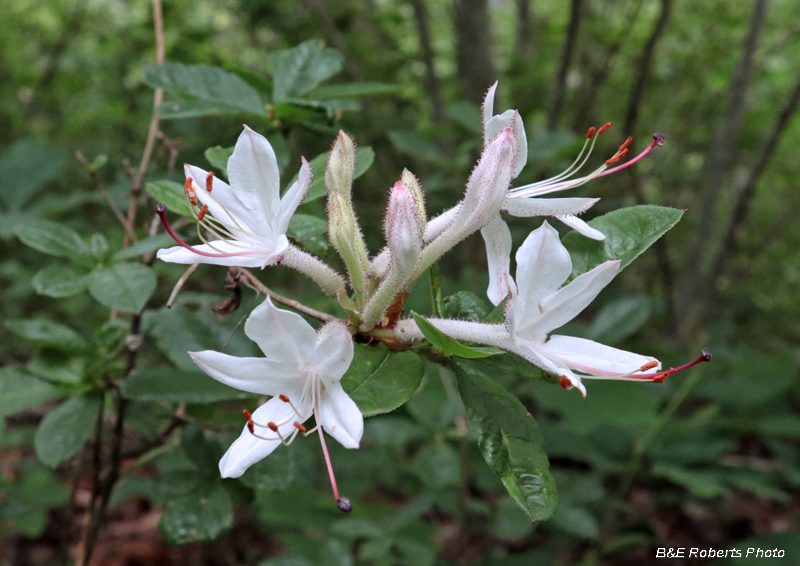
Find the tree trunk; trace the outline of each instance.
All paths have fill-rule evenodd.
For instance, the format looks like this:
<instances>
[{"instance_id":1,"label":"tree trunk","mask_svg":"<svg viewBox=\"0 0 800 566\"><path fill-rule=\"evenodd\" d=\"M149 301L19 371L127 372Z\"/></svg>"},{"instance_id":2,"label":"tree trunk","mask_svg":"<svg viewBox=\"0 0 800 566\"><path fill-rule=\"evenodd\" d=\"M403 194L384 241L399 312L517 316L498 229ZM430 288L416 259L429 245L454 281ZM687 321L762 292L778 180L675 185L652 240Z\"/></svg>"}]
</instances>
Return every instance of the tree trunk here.
<instances>
[{"instance_id":1,"label":"tree trunk","mask_svg":"<svg viewBox=\"0 0 800 566\"><path fill-rule=\"evenodd\" d=\"M489 13L487 0L455 0L454 7L458 73L461 81L464 98L469 101L480 105L488 88L497 80L495 67L491 51L491 33Z\"/></svg>"},{"instance_id":2,"label":"tree trunk","mask_svg":"<svg viewBox=\"0 0 800 566\"><path fill-rule=\"evenodd\" d=\"M521 61L531 56L533 52L533 39L530 4L532 0L517 0L516 5L517 9L516 13L517 19L514 55L517 60Z\"/></svg>"},{"instance_id":3,"label":"tree trunk","mask_svg":"<svg viewBox=\"0 0 800 566\"><path fill-rule=\"evenodd\" d=\"M572 62L582 14L582 4L583 0L571 0L571 10L570 19L565 40L555 86L553 90L553 97L548 111L547 122L547 126L549 130L555 129L563 103L563 99L565 95L567 75Z\"/></svg>"},{"instance_id":4,"label":"tree trunk","mask_svg":"<svg viewBox=\"0 0 800 566\"><path fill-rule=\"evenodd\" d=\"M694 209L694 236L689 255L690 259L681 285L679 305L682 310L680 317L683 322L683 333L695 325L698 313L705 310L702 304L709 298L708 287L711 283L708 277L711 270L705 267L717 209L718 200L735 157L753 74L755 55L765 23L768 0L756 0L747 33L744 39L741 58L734 73L729 87L730 103L725 116L713 139L705 169L706 185Z\"/></svg>"},{"instance_id":5,"label":"tree trunk","mask_svg":"<svg viewBox=\"0 0 800 566\"><path fill-rule=\"evenodd\" d=\"M425 66L426 74L425 90L431 104L432 118L433 123L440 123L445 121L445 114L438 75L435 66L435 57L431 37L427 7L424 0L412 0L416 24L419 36L421 57Z\"/></svg>"}]
</instances>

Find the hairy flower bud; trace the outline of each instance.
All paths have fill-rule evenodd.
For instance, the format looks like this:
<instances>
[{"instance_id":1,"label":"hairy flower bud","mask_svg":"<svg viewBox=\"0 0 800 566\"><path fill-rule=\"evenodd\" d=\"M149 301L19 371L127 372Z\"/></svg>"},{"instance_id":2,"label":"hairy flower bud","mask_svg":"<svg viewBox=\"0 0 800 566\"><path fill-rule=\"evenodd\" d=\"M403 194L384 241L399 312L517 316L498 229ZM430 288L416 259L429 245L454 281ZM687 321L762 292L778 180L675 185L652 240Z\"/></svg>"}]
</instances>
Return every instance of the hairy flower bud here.
<instances>
[{"instance_id":1,"label":"hairy flower bud","mask_svg":"<svg viewBox=\"0 0 800 566\"><path fill-rule=\"evenodd\" d=\"M354 141L341 130L330 152L325 173L325 183L329 191L337 191L350 206L356 158L356 149Z\"/></svg>"},{"instance_id":2,"label":"hairy flower bud","mask_svg":"<svg viewBox=\"0 0 800 566\"><path fill-rule=\"evenodd\" d=\"M357 294L361 293L366 286L367 280L368 258L365 244L351 204L339 191L330 190L328 196L328 230L331 243L343 259L349 273L352 285Z\"/></svg>"},{"instance_id":3,"label":"hairy flower bud","mask_svg":"<svg viewBox=\"0 0 800 566\"><path fill-rule=\"evenodd\" d=\"M401 182L397 182L391 191L384 226L391 259L391 275L396 284L404 284L414 272L419 261L423 242L422 238L424 231L420 221L421 211L416 194Z\"/></svg>"},{"instance_id":4,"label":"hairy flower bud","mask_svg":"<svg viewBox=\"0 0 800 566\"><path fill-rule=\"evenodd\" d=\"M421 231L424 234L427 224L427 214L424 194L421 186L418 180L408 169L404 169L401 175L400 183L401 183L413 194L418 210L418 219Z\"/></svg>"}]
</instances>

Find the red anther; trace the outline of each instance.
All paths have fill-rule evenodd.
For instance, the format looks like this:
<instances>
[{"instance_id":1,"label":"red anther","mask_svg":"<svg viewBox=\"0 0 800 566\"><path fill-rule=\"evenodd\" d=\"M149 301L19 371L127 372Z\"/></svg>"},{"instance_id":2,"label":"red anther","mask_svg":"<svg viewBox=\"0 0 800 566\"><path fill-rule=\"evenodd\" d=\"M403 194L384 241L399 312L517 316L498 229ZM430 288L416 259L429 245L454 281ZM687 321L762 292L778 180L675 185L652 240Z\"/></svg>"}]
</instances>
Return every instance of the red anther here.
<instances>
[{"instance_id":1,"label":"red anther","mask_svg":"<svg viewBox=\"0 0 800 566\"><path fill-rule=\"evenodd\" d=\"M605 161L605 165L608 166L612 165L616 163L621 159L621 155L618 154L611 158Z\"/></svg>"},{"instance_id":2,"label":"red anther","mask_svg":"<svg viewBox=\"0 0 800 566\"><path fill-rule=\"evenodd\" d=\"M187 197L191 202L195 206L199 203L195 192L193 188L192 178L187 178L185 182L184 189L185 193Z\"/></svg>"},{"instance_id":3,"label":"red anther","mask_svg":"<svg viewBox=\"0 0 800 566\"><path fill-rule=\"evenodd\" d=\"M214 173L210 171L207 173L206 182L206 189L208 193L212 192L213 187L213 183Z\"/></svg>"},{"instance_id":4,"label":"red anther","mask_svg":"<svg viewBox=\"0 0 800 566\"><path fill-rule=\"evenodd\" d=\"M590 127L587 132L586 137L586 139L591 139L594 137L596 130L596 128L594 127Z\"/></svg>"},{"instance_id":5,"label":"red anther","mask_svg":"<svg viewBox=\"0 0 800 566\"><path fill-rule=\"evenodd\" d=\"M598 136L600 135L612 127L613 123L609 122L604 124L598 129Z\"/></svg>"},{"instance_id":6,"label":"red anther","mask_svg":"<svg viewBox=\"0 0 800 566\"><path fill-rule=\"evenodd\" d=\"M643 372L651 369L658 366L659 363L656 361L652 361L645 364L638 369L638 371Z\"/></svg>"},{"instance_id":7,"label":"red anther","mask_svg":"<svg viewBox=\"0 0 800 566\"><path fill-rule=\"evenodd\" d=\"M632 137L629 136L624 143L620 146L618 151L621 151L625 149L629 146L632 141Z\"/></svg>"},{"instance_id":8,"label":"red anther","mask_svg":"<svg viewBox=\"0 0 800 566\"><path fill-rule=\"evenodd\" d=\"M204 204L201 208L198 214L198 221L202 221L208 210L208 205Z\"/></svg>"},{"instance_id":9,"label":"red anther","mask_svg":"<svg viewBox=\"0 0 800 566\"><path fill-rule=\"evenodd\" d=\"M630 148L627 147L620 150L619 149L618 156L620 158L624 156L628 153Z\"/></svg>"},{"instance_id":10,"label":"red anther","mask_svg":"<svg viewBox=\"0 0 800 566\"><path fill-rule=\"evenodd\" d=\"M569 379L566 375L562 375L559 381L560 386L565 389L569 389L572 385L570 380Z\"/></svg>"},{"instance_id":11,"label":"red anther","mask_svg":"<svg viewBox=\"0 0 800 566\"><path fill-rule=\"evenodd\" d=\"M663 382L670 374L667 372L660 372L662 373L655 374L652 378L652 382L655 383L663 383Z\"/></svg>"},{"instance_id":12,"label":"red anther","mask_svg":"<svg viewBox=\"0 0 800 566\"><path fill-rule=\"evenodd\" d=\"M271 421L267 423L267 427L274 432L278 432L278 426L273 422Z\"/></svg>"},{"instance_id":13,"label":"red anther","mask_svg":"<svg viewBox=\"0 0 800 566\"><path fill-rule=\"evenodd\" d=\"M708 349L701 349L701 354L691 361L675 368L671 368L665 371L649 376L654 383L661 383L672 374L684 371L702 362L709 362L711 359L711 354Z\"/></svg>"},{"instance_id":14,"label":"red anther","mask_svg":"<svg viewBox=\"0 0 800 566\"><path fill-rule=\"evenodd\" d=\"M252 420L248 420L247 425L247 427L249 431L251 434L255 434L254 429L254 423Z\"/></svg>"},{"instance_id":15,"label":"red anther","mask_svg":"<svg viewBox=\"0 0 800 566\"><path fill-rule=\"evenodd\" d=\"M252 416L250 412L246 409L244 409L243 412L243 414L246 420L249 421L252 419Z\"/></svg>"},{"instance_id":16,"label":"red anther","mask_svg":"<svg viewBox=\"0 0 800 566\"><path fill-rule=\"evenodd\" d=\"M295 422L294 421L293 426L302 433L306 433L307 431L306 427L300 423L299 422Z\"/></svg>"},{"instance_id":17,"label":"red anther","mask_svg":"<svg viewBox=\"0 0 800 566\"><path fill-rule=\"evenodd\" d=\"M280 400L284 402L289 403L290 401L288 397L284 394L280 394L279 397Z\"/></svg>"}]
</instances>

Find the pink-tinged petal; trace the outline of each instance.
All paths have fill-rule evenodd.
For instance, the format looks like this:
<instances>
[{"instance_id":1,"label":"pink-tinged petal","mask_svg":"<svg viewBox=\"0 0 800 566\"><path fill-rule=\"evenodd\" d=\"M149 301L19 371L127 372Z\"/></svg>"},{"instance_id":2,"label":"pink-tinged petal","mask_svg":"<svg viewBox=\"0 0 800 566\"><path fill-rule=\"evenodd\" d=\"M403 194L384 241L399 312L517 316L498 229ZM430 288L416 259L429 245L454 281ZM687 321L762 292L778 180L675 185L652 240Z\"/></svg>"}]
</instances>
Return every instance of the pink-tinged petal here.
<instances>
[{"instance_id":1,"label":"pink-tinged petal","mask_svg":"<svg viewBox=\"0 0 800 566\"><path fill-rule=\"evenodd\" d=\"M528 197L516 198L510 197L506 199L503 208L513 216L519 217L552 216L560 217L566 215L575 215L583 213L601 199L597 198L536 198Z\"/></svg>"},{"instance_id":2,"label":"pink-tinged petal","mask_svg":"<svg viewBox=\"0 0 800 566\"><path fill-rule=\"evenodd\" d=\"M637 354L607 346L586 339L555 335L541 347L546 350L548 354L575 370L594 375L611 377L630 374L636 371L635 377L658 373L661 369L661 364L656 358ZM656 361L657 365L644 372L638 372L639 368Z\"/></svg>"},{"instance_id":3,"label":"pink-tinged petal","mask_svg":"<svg viewBox=\"0 0 800 566\"><path fill-rule=\"evenodd\" d=\"M280 257L286 247L278 245L270 250L265 248L255 248L249 245L237 243L233 244L226 241L213 241L209 244L193 246L194 249L211 254L238 254L232 256L214 257L197 254L186 248L179 246L157 250L157 258L165 262L181 264L193 264L197 263L213 265L254 268L272 264Z\"/></svg>"},{"instance_id":4,"label":"pink-tinged petal","mask_svg":"<svg viewBox=\"0 0 800 566\"><path fill-rule=\"evenodd\" d=\"M228 162L228 173L231 184L234 188L239 199L252 214L259 216L261 220L271 226L279 211L280 194L279 179L279 173L276 156L271 146L265 137L246 126L238 139L233 152Z\"/></svg>"},{"instance_id":5,"label":"pink-tinged petal","mask_svg":"<svg viewBox=\"0 0 800 566\"><path fill-rule=\"evenodd\" d=\"M317 339L316 332L300 315L286 310L276 308L269 297L261 305L254 309L245 324L245 333L252 340L257 343L267 358L286 368L288 373L294 375L309 370Z\"/></svg>"},{"instance_id":6,"label":"pink-tinged petal","mask_svg":"<svg viewBox=\"0 0 800 566\"><path fill-rule=\"evenodd\" d=\"M486 125L484 134L485 136L485 145L490 142L504 129L511 126L515 137L515 151L514 164L512 172L512 179L518 177L527 162L527 140L524 125L518 111L514 110L508 110L502 114L492 117Z\"/></svg>"},{"instance_id":7,"label":"pink-tinged petal","mask_svg":"<svg viewBox=\"0 0 800 566\"><path fill-rule=\"evenodd\" d=\"M508 295L509 287L510 254L512 247L512 240L510 230L499 214L490 223L481 230L486 247L489 275L489 286L487 292L487 296L494 305L498 305Z\"/></svg>"},{"instance_id":8,"label":"pink-tinged petal","mask_svg":"<svg viewBox=\"0 0 800 566\"><path fill-rule=\"evenodd\" d=\"M301 391L303 382L298 380L304 376L305 371L299 371L293 367L288 367L276 361L263 358L241 357L232 356L214 351L209 350L198 352L188 352L196 365L207 374L219 382L239 390L257 394L273 396L285 394L291 397L297 397Z\"/></svg>"},{"instance_id":9,"label":"pink-tinged petal","mask_svg":"<svg viewBox=\"0 0 800 566\"><path fill-rule=\"evenodd\" d=\"M240 436L231 446L222 458L219 464L219 468L223 478L238 478L252 465L266 457L282 444L280 439L275 439L278 435L269 429L256 426L254 430L256 434L273 440L265 440L255 437L245 426ZM255 411L252 416L253 421L265 425L270 422L288 421L277 429L286 439L297 430L293 425L294 420L298 420L291 406L278 398L274 397ZM295 403L296 408L305 414L310 414L310 406L299 406Z\"/></svg>"},{"instance_id":10,"label":"pink-tinged petal","mask_svg":"<svg viewBox=\"0 0 800 566\"><path fill-rule=\"evenodd\" d=\"M208 172L198 167L186 164L184 170L186 178L191 178L194 182L194 190L201 205L207 205L209 213L218 221L228 226L232 234L239 236L246 231L250 232L258 227L258 222L253 222L252 214L239 199L229 185L214 175L212 185L212 192L207 192L207 186Z\"/></svg>"},{"instance_id":11,"label":"pink-tinged petal","mask_svg":"<svg viewBox=\"0 0 800 566\"><path fill-rule=\"evenodd\" d=\"M319 409L319 419L324 430L346 448L358 448L363 432L363 416L356 404L344 391L340 384L333 385L325 384Z\"/></svg>"},{"instance_id":12,"label":"pink-tinged petal","mask_svg":"<svg viewBox=\"0 0 800 566\"><path fill-rule=\"evenodd\" d=\"M605 240L605 235L601 232L592 227L584 221L576 216L567 215L565 216L560 216L557 218L565 224L581 234L591 239L599 241Z\"/></svg>"},{"instance_id":13,"label":"pink-tinged petal","mask_svg":"<svg viewBox=\"0 0 800 566\"><path fill-rule=\"evenodd\" d=\"M302 164L298 174L298 179L287 191L280 202L280 212L274 226L275 233L281 234L285 234L288 228L291 219L299 205L305 197L309 189L312 175L309 165L305 158L302 158Z\"/></svg>"},{"instance_id":14,"label":"pink-tinged petal","mask_svg":"<svg viewBox=\"0 0 800 566\"><path fill-rule=\"evenodd\" d=\"M519 295L516 300L514 309L521 316L516 317L516 330L520 331L533 324L541 316L540 301L555 292L571 274L572 266L569 253L560 241L558 232L545 221L541 227L531 233L516 253L517 268L516 279Z\"/></svg>"},{"instance_id":15,"label":"pink-tinged petal","mask_svg":"<svg viewBox=\"0 0 800 566\"><path fill-rule=\"evenodd\" d=\"M322 327L318 333L317 343L310 366L318 370L321 378L326 385L338 384L345 373L349 368L354 355L354 349L352 336L346 329L343 324L334 322Z\"/></svg>"},{"instance_id":16,"label":"pink-tinged petal","mask_svg":"<svg viewBox=\"0 0 800 566\"><path fill-rule=\"evenodd\" d=\"M619 270L620 260L606 262L583 274L576 278L566 286L541 300L539 304L541 316L524 330L529 335L539 335L546 334L570 321L588 306L600 292L615 277Z\"/></svg>"},{"instance_id":17,"label":"pink-tinged petal","mask_svg":"<svg viewBox=\"0 0 800 566\"><path fill-rule=\"evenodd\" d=\"M573 373L567 366L552 358L539 342L522 339L518 341L515 347L512 351L547 372L559 377L561 382L562 387L564 387L563 378L566 378L570 385L579 390L584 397L586 396L586 390L579 376Z\"/></svg>"}]
</instances>

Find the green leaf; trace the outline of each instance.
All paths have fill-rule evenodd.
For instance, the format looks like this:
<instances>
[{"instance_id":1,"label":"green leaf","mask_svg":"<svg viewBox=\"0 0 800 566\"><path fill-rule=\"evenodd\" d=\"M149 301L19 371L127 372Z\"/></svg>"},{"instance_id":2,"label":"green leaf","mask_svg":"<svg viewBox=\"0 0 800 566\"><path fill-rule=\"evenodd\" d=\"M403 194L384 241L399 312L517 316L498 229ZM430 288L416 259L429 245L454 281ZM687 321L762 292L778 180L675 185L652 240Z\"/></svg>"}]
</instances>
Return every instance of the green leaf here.
<instances>
[{"instance_id":1,"label":"green leaf","mask_svg":"<svg viewBox=\"0 0 800 566\"><path fill-rule=\"evenodd\" d=\"M229 159L233 153L234 147L230 147L224 148L220 146L209 147L204 153L204 156L211 166L216 168L221 171L226 178L228 177L227 164Z\"/></svg>"},{"instance_id":2,"label":"green leaf","mask_svg":"<svg viewBox=\"0 0 800 566\"><path fill-rule=\"evenodd\" d=\"M170 501L159 522L158 529L169 545L181 545L196 541L214 540L233 526L233 507L230 497L224 487L219 483L208 482L199 488L188 494Z\"/></svg>"},{"instance_id":3,"label":"green leaf","mask_svg":"<svg viewBox=\"0 0 800 566\"><path fill-rule=\"evenodd\" d=\"M201 372L189 372L167 367L157 368L139 368L128 378L122 383L122 393L127 398L140 401L153 402L171 402L204 403L248 398L252 395L219 383L212 378Z\"/></svg>"},{"instance_id":4,"label":"green leaf","mask_svg":"<svg viewBox=\"0 0 800 566\"><path fill-rule=\"evenodd\" d=\"M490 313L492 309L484 299L469 291L460 291L444 299L445 305L445 311L444 316L451 318L474 320L478 321L483 319Z\"/></svg>"},{"instance_id":5,"label":"green leaf","mask_svg":"<svg viewBox=\"0 0 800 566\"><path fill-rule=\"evenodd\" d=\"M336 50L324 48L320 40L314 39L305 42L291 49L276 52L269 55L267 63L268 68L273 77L273 102L279 102L293 96L303 96L315 88L321 83L341 70L344 62L344 56Z\"/></svg>"},{"instance_id":6,"label":"green leaf","mask_svg":"<svg viewBox=\"0 0 800 566\"><path fill-rule=\"evenodd\" d=\"M59 397L62 393L59 389L50 384L20 370L16 368L2 368L0 372L0 420L4 417L20 412L30 407L37 406Z\"/></svg>"},{"instance_id":7,"label":"green leaf","mask_svg":"<svg viewBox=\"0 0 800 566\"><path fill-rule=\"evenodd\" d=\"M99 409L100 400L97 396L79 395L70 398L59 406L48 413L41 422L34 437L34 445L38 459L47 466L55 467L77 453L92 433Z\"/></svg>"},{"instance_id":8,"label":"green leaf","mask_svg":"<svg viewBox=\"0 0 800 566\"><path fill-rule=\"evenodd\" d=\"M65 159L65 151L49 149L36 139L30 138L24 138L18 140L5 150L0 157L0 195L4 203L12 210L20 210L44 184L60 176Z\"/></svg>"},{"instance_id":9,"label":"green leaf","mask_svg":"<svg viewBox=\"0 0 800 566\"><path fill-rule=\"evenodd\" d=\"M180 443L183 450L200 472L207 476L214 478L219 475L218 462L222 455L219 445L206 439L202 428L195 423L191 423L181 429Z\"/></svg>"},{"instance_id":10,"label":"green leaf","mask_svg":"<svg viewBox=\"0 0 800 566\"><path fill-rule=\"evenodd\" d=\"M132 313L139 313L156 287L156 277L151 268L140 264L118 264L108 267L95 269L92 273L89 289L91 295L102 304L109 307Z\"/></svg>"},{"instance_id":11,"label":"green leaf","mask_svg":"<svg viewBox=\"0 0 800 566\"><path fill-rule=\"evenodd\" d=\"M160 235L146 238L128 247L114 253L111 258L115 261L120 261L135 258L144 253L175 245L174 240L167 234Z\"/></svg>"},{"instance_id":12,"label":"green leaf","mask_svg":"<svg viewBox=\"0 0 800 566\"><path fill-rule=\"evenodd\" d=\"M185 195L183 186L176 182L163 180L151 183L147 183L146 188L156 201L165 204L170 212L186 216L191 216L191 211Z\"/></svg>"},{"instance_id":13,"label":"green leaf","mask_svg":"<svg viewBox=\"0 0 800 566\"><path fill-rule=\"evenodd\" d=\"M247 469L240 479L243 484L254 489L273 491L279 491L287 489L294 481L296 471L295 454L294 444L286 447L279 447L267 458L262 459Z\"/></svg>"},{"instance_id":14,"label":"green leaf","mask_svg":"<svg viewBox=\"0 0 800 566\"><path fill-rule=\"evenodd\" d=\"M301 241L311 237L323 234L327 231L327 222L324 220L315 216L304 214L295 214L290 221L287 233L288 236L298 241Z\"/></svg>"},{"instance_id":15,"label":"green leaf","mask_svg":"<svg viewBox=\"0 0 800 566\"><path fill-rule=\"evenodd\" d=\"M475 347L467 346L447 336L427 320L416 313L411 312L420 330L428 341L434 346L440 350L447 356L457 356L462 358L473 359L484 358L502 353L502 350L491 347Z\"/></svg>"},{"instance_id":16,"label":"green leaf","mask_svg":"<svg viewBox=\"0 0 800 566\"><path fill-rule=\"evenodd\" d=\"M548 379L548 374L538 367L524 359L514 354L504 353L479 360L481 364L489 364L509 374L528 379Z\"/></svg>"},{"instance_id":17,"label":"green leaf","mask_svg":"<svg viewBox=\"0 0 800 566\"><path fill-rule=\"evenodd\" d=\"M19 225L15 231L18 238L26 245L39 251L50 255L80 260L86 260L90 255L89 248L77 232L61 224L41 220Z\"/></svg>"},{"instance_id":18,"label":"green leaf","mask_svg":"<svg viewBox=\"0 0 800 566\"><path fill-rule=\"evenodd\" d=\"M324 173L329 155L329 151L315 157L309 164L314 175L314 179L308 193L303 202L307 203L327 195L327 188L324 181ZM359 147L356 151L356 164L353 178L357 179L367 171L374 161L375 155L372 147ZM297 180L297 176L294 177L289 186Z\"/></svg>"},{"instance_id":19,"label":"green leaf","mask_svg":"<svg viewBox=\"0 0 800 566\"><path fill-rule=\"evenodd\" d=\"M32 278L31 283L35 291L39 294L57 298L61 298L71 296L84 290L88 287L89 279L87 271L79 269L69 265L51 265L42 269Z\"/></svg>"},{"instance_id":20,"label":"green leaf","mask_svg":"<svg viewBox=\"0 0 800 566\"><path fill-rule=\"evenodd\" d=\"M574 231L565 235L562 242L569 251L572 261L573 269L570 280L587 272L603 262L611 260L621 260L620 271L628 265L677 223L683 215L683 210L651 205L642 205L614 211L589 221L589 225L603 233L607 237L602 241L592 240Z\"/></svg>"},{"instance_id":21,"label":"green leaf","mask_svg":"<svg viewBox=\"0 0 800 566\"><path fill-rule=\"evenodd\" d=\"M65 325L45 319L26 319L24 320L9 320L4 323L5 327L20 336L41 345L67 351L83 348L85 344L85 340L73 330Z\"/></svg>"},{"instance_id":22,"label":"green leaf","mask_svg":"<svg viewBox=\"0 0 800 566\"><path fill-rule=\"evenodd\" d=\"M641 295L633 295L619 298L604 305L597 314L585 338L611 345L618 343L634 334L646 324L652 313L653 307L653 301L648 297Z\"/></svg>"},{"instance_id":23,"label":"green leaf","mask_svg":"<svg viewBox=\"0 0 800 566\"><path fill-rule=\"evenodd\" d=\"M445 159L440 150L436 145L413 130L391 130L386 133L390 140L397 150L410 156L425 162L438 163Z\"/></svg>"},{"instance_id":24,"label":"green leaf","mask_svg":"<svg viewBox=\"0 0 800 566\"><path fill-rule=\"evenodd\" d=\"M172 119L191 118L209 116L225 116L242 114L242 109L217 102L186 98L162 102L156 109L156 113L162 118L167 119Z\"/></svg>"},{"instance_id":25,"label":"green leaf","mask_svg":"<svg viewBox=\"0 0 800 566\"><path fill-rule=\"evenodd\" d=\"M409 351L391 352L383 342L373 346L355 344L355 352L353 361L342 379L341 383L344 389L356 403L363 414L367 416L390 412L407 402L420 385L424 371L424 363L415 353Z\"/></svg>"},{"instance_id":26,"label":"green leaf","mask_svg":"<svg viewBox=\"0 0 800 566\"><path fill-rule=\"evenodd\" d=\"M494 380L481 372L456 361L454 368L460 394L466 409L471 429L478 439L478 446L485 460L501 480L511 496L532 520L548 519L554 513L558 505L558 498L555 481L549 470L549 463L544 448L544 441L536 423L520 401Z\"/></svg>"},{"instance_id":27,"label":"green leaf","mask_svg":"<svg viewBox=\"0 0 800 566\"><path fill-rule=\"evenodd\" d=\"M393 94L400 92L403 88L402 85L388 83L372 82L360 82L356 83L351 83L332 85L326 85L319 87L308 93L308 98L315 100L322 100L348 98L356 98L366 96Z\"/></svg>"},{"instance_id":28,"label":"green leaf","mask_svg":"<svg viewBox=\"0 0 800 566\"><path fill-rule=\"evenodd\" d=\"M209 113L214 114L225 108L231 109L227 112L245 112L265 116L265 108L257 91L237 75L218 68L205 65L186 65L179 63L165 63L167 64L149 66L144 69L144 79L149 86L171 92L185 93L211 104L206 105ZM177 117L174 112L172 117ZM183 104L185 100L178 103Z\"/></svg>"}]
</instances>

